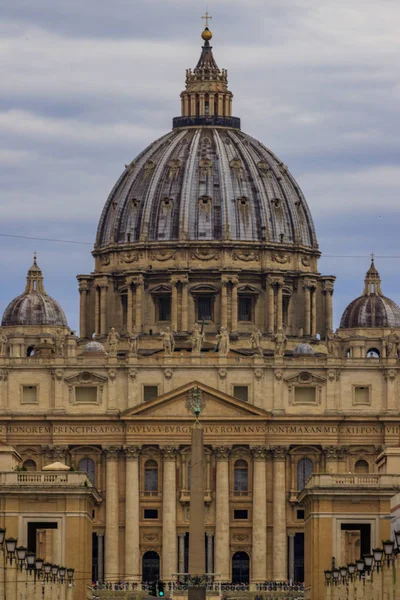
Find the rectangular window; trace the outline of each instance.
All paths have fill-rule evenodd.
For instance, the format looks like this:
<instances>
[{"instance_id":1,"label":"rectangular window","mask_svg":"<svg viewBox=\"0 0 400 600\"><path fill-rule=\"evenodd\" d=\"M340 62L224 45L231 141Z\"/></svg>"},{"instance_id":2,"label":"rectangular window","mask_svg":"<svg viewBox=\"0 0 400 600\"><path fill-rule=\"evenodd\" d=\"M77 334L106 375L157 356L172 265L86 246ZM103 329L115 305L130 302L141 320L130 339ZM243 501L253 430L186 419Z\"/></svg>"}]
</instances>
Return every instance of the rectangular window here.
<instances>
[{"instance_id":1,"label":"rectangular window","mask_svg":"<svg viewBox=\"0 0 400 600\"><path fill-rule=\"evenodd\" d=\"M157 397L158 395L158 386L153 386L145 385L143 389L143 402L147 402Z\"/></svg>"},{"instance_id":2,"label":"rectangular window","mask_svg":"<svg viewBox=\"0 0 400 600\"><path fill-rule=\"evenodd\" d=\"M212 296L199 296L197 299L197 319L200 321L208 321L212 320Z\"/></svg>"},{"instance_id":3,"label":"rectangular window","mask_svg":"<svg viewBox=\"0 0 400 600\"><path fill-rule=\"evenodd\" d=\"M240 509L235 509L234 512L234 519L237 520L243 520L248 519L248 510Z\"/></svg>"},{"instance_id":4,"label":"rectangular window","mask_svg":"<svg viewBox=\"0 0 400 600\"><path fill-rule=\"evenodd\" d=\"M316 387L303 387L299 386L295 387L294 394L294 398L295 404L316 404Z\"/></svg>"},{"instance_id":5,"label":"rectangular window","mask_svg":"<svg viewBox=\"0 0 400 600\"><path fill-rule=\"evenodd\" d=\"M22 386L22 392L21 403L24 404L37 404L38 402L38 387L36 386Z\"/></svg>"},{"instance_id":6,"label":"rectangular window","mask_svg":"<svg viewBox=\"0 0 400 600\"><path fill-rule=\"evenodd\" d=\"M370 387L368 386L355 386L354 389L354 404L365 405L369 405L370 403Z\"/></svg>"},{"instance_id":7,"label":"rectangular window","mask_svg":"<svg viewBox=\"0 0 400 600\"><path fill-rule=\"evenodd\" d=\"M248 390L249 390L248 386L237 385L233 385L233 396L238 399L244 401L248 401Z\"/></svg>"},{"instance_id":8,"label":"rectangular window","mask_svg":"<svg viewBox=\"0 0 400 600\"><path fill-rule=\"evenodd\" d=\"M158 320L161 321L170 321L171 317L171 298L168 296L160 296L158 299Z\"/></svg>"},{"instance_id":9,"label":"rectangular window","mask_svg":"<svg viewBox=\"0 0 400 600\"><path fill-rule=\"evenodd\" d=\"M243 297L239 297L239 312L238 317L239 321L252 321L252 299L251 297L241 296Z\"/></svg>"},{"instance_id":10,"label":"rectangular window","mask_svg":"<svg viewBox=\"0 0 400 600\"><path fill-rule=\"evenodd\" d=\"M144 509L144 519L158 519L158 510L156 509Z\"/></svg>"},{"instance_id":11,"label":"rectangular window","mask_svg":"<svg viewBox=\"0 0 400 600\"><path fill-rule=\"evenodd\" d=\"M305 514L305 512L306 511L298 509L300 510L297 510L297 520L304 520Z\"/></svg>"},{"instance_id":12,"label":"rectangular window","mask_svg":"<svg viewBox=\"0 0 400 600\"><path fill-rule=\"evenodd\" d=\"M97 391L98 391L96 386L76 386L75 389L75 399L77 403L93 404L97 404Z\"/></svg>"}]
</instances>

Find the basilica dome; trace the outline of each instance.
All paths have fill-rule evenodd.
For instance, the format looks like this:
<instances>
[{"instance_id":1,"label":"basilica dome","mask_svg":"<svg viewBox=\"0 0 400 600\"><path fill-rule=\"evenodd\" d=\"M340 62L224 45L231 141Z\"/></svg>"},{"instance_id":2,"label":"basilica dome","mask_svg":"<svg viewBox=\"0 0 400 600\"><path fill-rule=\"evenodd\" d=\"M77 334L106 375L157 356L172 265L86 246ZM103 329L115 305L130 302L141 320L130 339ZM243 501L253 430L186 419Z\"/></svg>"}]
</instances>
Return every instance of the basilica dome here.
<instances>
[{"instance_id":1,"label":"basilica dome","mask_svg":"<svg viewBox=\"0 0 400 600\"><path fill-rule=\"evenodd\" d=\"M34 262L27 275L27 280L25 290L21 295L12 300L5 310L2 319L2 326L19 326L23 325L68 327L67 321L63 310L59 304L45 292L42 272L37 264L35 256Z\"/></svg>"},{"instance_id":2,"label":"basilica dome","mask_svg":"<svg viewBox=\"0 0 400 600\"><path fill-rule=\"evenodd\" d=\"M127 166L111 192L102 213L98 228L95 250L100 251L123 244L143 242L200 241L226 241L271 243L308 249L318 249L312 217L302 191L284 163L270 150L257 140L241 131L240 119L232 116L232 94L227 87L227 71L217 66L209 42L211 33L208 29L200 59L195 69L187 71L185 90L181 93L182 115L173 120L173 130L150 145Z\"/></svg>"},{"instance_id":3,"label":"basilica dome","mask_svg":"<svg viewBox=\"0 0 400 600\"><path fill-rule=\"evenodd\" d=\"M354 300L348 305L343 314L341 319L340 328L389 327L400 328L400 307L392 300L383 295L381 289L381 280L373 259L370 268L366 274L364 291L362 295Z\"/></svg>"}]
</instances>

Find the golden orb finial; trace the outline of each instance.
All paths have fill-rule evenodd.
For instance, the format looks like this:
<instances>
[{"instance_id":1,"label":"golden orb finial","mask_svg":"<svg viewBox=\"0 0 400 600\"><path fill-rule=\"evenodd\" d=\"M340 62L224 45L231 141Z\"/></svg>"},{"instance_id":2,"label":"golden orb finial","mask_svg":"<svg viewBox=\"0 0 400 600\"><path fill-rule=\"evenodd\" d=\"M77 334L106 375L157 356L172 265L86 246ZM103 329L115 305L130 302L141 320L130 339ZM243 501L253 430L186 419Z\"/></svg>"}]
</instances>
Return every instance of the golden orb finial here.
<instances>
[{"instance_id":1,"label":"golden orb finial","mask_svg":"<svg viewBox=\"0 0 400 600\"><path fill-rule=\"evenodd\" d=\"M201 36L204 41L210 41L212 37L212 33L207 26L202 33Z\"/></svg>"},{"instance_id":2,"label":"golden orb finial","mask_svg":"<svg viewBox=\"0 0 400 600\"><path fill-rule=\"evenodd\" d=\"M206 23L206 26L201 36L204 41L208 41L211 40L212 36L212 32L210 31L208 26L210 18L211 20L212 18L212 17L206 10L205 16L202 16L202 19L205 19Z\"/></svg>"}]
</instances>

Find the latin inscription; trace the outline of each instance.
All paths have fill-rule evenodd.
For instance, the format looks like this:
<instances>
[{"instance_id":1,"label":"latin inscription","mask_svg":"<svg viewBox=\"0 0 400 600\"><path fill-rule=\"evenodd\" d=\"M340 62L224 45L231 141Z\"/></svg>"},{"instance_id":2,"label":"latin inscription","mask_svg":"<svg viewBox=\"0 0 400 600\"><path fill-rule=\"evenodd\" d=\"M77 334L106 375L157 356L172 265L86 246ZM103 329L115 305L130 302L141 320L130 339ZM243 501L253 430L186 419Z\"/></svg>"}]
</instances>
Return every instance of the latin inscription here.
<instances>
[{"instance_id":1,"label":"latin inscription","mask_svg":"<svg viewBox=\"0 0 400 600\"><path fill-rule=\"evenodd\" d=\"M400 435L400 425L313 425L275 425L269 424L267 425L204 425L204 433L209 435L218 434L238 434L295 435ZM0 434L23 435L72 435L145 434L164 434L168 435L182 434L189 435L191 431L191 425L164 424L112 425L16 425L0 425Z\"/></svg>"}]
</instances>

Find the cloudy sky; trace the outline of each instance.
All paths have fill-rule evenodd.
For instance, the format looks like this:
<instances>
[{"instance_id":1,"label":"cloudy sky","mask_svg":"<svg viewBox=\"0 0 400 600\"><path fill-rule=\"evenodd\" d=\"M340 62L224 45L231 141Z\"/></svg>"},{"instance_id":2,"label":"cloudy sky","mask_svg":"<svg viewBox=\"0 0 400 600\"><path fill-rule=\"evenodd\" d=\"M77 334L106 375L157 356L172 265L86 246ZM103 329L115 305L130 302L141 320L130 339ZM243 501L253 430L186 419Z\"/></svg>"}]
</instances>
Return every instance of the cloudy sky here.
<instances>
[{"instance_id":1,"label":"cloudy sky","mask_svg":"<svg viewBox=\"0 0 400 600\"><path fill-rule=\"evenodd\" d=\"M208 5L192 0L34 0L2 0L2 17L0 25L0 242L2 249L0 311L23 289L25 274L37 249L48 292L62 303L72 328L78 329L78 295L75 275L92 271L91 249L101 209L122 168L144 147L170 129L172 116L178 116L186 68L195 66L200 52L201 17ZM385 293L400 304L400 252L398 241L400 226L400 125L399 110L400 2L391 0L208 0L215 56L220 67L228 68L230 89L235 93L234 114L242 119L242 129L261 140L287 164L304 191L314 217L321 250L320 272L337 276L334 304L336 325L346 304L361 293L371 251L375 253ZM18 236L79 241L75 244L23 239Z\"/></svg>"}]
</instances>

